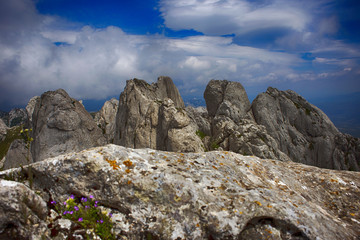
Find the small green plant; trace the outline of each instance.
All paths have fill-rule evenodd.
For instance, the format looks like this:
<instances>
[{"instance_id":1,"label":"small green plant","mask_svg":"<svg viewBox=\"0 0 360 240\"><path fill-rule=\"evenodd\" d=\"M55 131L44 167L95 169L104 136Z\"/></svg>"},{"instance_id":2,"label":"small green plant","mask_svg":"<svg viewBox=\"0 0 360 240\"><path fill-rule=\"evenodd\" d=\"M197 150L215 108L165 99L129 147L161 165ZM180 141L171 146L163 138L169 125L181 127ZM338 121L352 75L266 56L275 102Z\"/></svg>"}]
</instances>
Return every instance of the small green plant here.
<instances>
[{"instance_id":1,"label":"small green plant","mask_svg":"<svg viewBox=\"0 0 360 240\"><path fill-rule=\"evenodd\" d=\"M28 164L32 163L30 161L30 156L31 144L34 139L32 138L30 132L33 130L31 129L22 129L20 132L20 134L25 144L25 146L27 150L27 155L25 156ZM28 170L29 186L32 190L33 178L32 167L30 164L28 167Z\"/></svg>"},{"instance_id":2,"label":"small green plant","mask_svg":"<svg viewBox=\"0 0 360 240\"><path fill-rule=\"evenodd\" d=\"M82 228L91 230L91 232L95 234L104 240L109 240L116 239L112 231L113 225L111 220L112 214L101 210L98 206L99 202L95 201L94 197L90 194L89 198L83 197L76 199L74 195L71 195L65 202L61 203L57 203L54 201L51 202L55 209L63 218L68 219L80 225ZM86 237L91 238L95 236L90 235Z\"/></svg>"},{"instance_id":3,"label":"small green plant","mask_svg":"<svg viewBox=\"0 0 360 240\"><path fill-rule=\"evenodd\" d=\"M211 143L211 148L214 150L216 150L220 147L219 144L215 141Z\"/></svg>"},{"instance_id":4,"label":"small green plant","mask_svg":"<svg viewBox=\"0 0 360 240\"><path fill-rule=\"evenodd\" d=\"M206 134L200 130L197 130L196 133L196 135L200 137L202 141L206 136Z\"/></svg>"}]
</instances>

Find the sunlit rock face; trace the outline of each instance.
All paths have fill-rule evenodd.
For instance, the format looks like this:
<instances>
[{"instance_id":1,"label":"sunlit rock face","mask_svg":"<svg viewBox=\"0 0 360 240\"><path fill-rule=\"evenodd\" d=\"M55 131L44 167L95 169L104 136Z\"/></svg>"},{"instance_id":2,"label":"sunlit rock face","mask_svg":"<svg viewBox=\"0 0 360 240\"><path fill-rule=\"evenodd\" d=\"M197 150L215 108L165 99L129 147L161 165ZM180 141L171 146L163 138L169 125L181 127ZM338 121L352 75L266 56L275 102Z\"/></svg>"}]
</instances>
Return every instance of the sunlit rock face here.
<instances>
[{"instance_id":1,"label":"sunlit rock face","mask_svg":"<svg viewBox=\"0 0 360 240\"><path fill-rule=\"evenodd\" d=\"M70 97L63 89L60 89L55 91L49 91L42 94L40 100L37 100L32 117L33 136L34 140L32 143L32 153L34 161L41 161L47 158L59 155L64 153L77 151L96 146L104 145L106 142L101 130L95 123L92 117L78 101Z\"/></svg>"},{"instance_id":2,"label":"sunlit rock face","mask_svg":"<svg viewBox=\"0 0 360 240\"><path fill-rule=\"evenodd\" d=\"M108 143L113 143L114 140L115 130L116 115L118 110L119 101L117 99L113 98L110 100L105 102L103 106L100 110L100 111L96 113L94 119L97 125L102 129L103 133L106 138Z\"/></svg>"},{"instance_id":3,"label":"sunlit rock face","mask_svg":"<svg viewBox=\"0 0 360 240\"><path fill-rule=\"evenodd\" d=\"M269 135L264 127L259 125L254 120L250 108L250 102L243 86L237 82L232 82L225 80L211 80L205 89L204 96L206 102L209 120L211 128L211 133L209 137L203 139L205 147L210 150L222 149L240 153L244 155L255 155L261 158L266 158L279 159L285 161L291 160L287 155L280 151L277 142ZM203 124L200 118L195 118L199 128L199 130Z\"/></svg>"},{"instance_id":4,"label":"sunlit rock face","mask_svg":"<svg viewBox=\"0 0 360 240\"><path fill-rule=\"evenodd\" d=\"M46 226L47 229L42 229L45 236L50 236L52 231L50 222L55 221L50 215L44 220L42 211L47 211L51 200L64 201L71 193L78 197L93 195L105 209L113 213L114 230L119 239L206 239L356 239L360 234L359 224L360 220L360 173L322 169L298 163L264 159L223 151L200 153L175 153L146 149L132 149L114 145L108 145L75 153L71 153L32 164L34 176L33 181L34 192L17 183L0 182L24 193L15 195L4 194L0 193L0 218L5 219L6 209L12 208L11 201L21 202L23 194L33 196L35 206L41 206L41 211L36 207L28 207L30 213L37 225L21 220L15 226L21 229L33 229L35 236L39 226ZM25 166L23 170L19 168L0 172L0 178L24 179ZM14 211L13 220L21 217ZM43 201L49 204L44 206Z\"/></svg>"},{"instance_id":5,"label":"sunlit rock face","mask_svg":"<svg viewBox=\"0 0 360 240\"><path fill-rule=\"evenodd\" d=\"M275 139L280 150L286 154L294 161L325 168L351 170L360 171L360 143L359 139L351 137L350 135L342 134L322 111L308 102L302 97L296 93L290 90L286 91L280 91L274 88L268 88L266 92L256 97L252 104L252 112L256 122L266 127L267 132Z\"/></svg>"},{"instance_id":6,"label":"sunlit rock face","mask_svg":"<svg viewBox=\"0 0 360 240\"><path fill-rule=\"evenodd\" d=\"M201 139L196 134L196 125L188 116L185 110L183 101L175 85L169 77L159 77L157 83L149 84L143 80L133 79L128 81L124 90L120 95L119 106L116 118L116 126L114 143L127 147L138 148L144 148L146 147L155 149L171 151L192 152L203 151Z\"/></svg>"}]
</instances>

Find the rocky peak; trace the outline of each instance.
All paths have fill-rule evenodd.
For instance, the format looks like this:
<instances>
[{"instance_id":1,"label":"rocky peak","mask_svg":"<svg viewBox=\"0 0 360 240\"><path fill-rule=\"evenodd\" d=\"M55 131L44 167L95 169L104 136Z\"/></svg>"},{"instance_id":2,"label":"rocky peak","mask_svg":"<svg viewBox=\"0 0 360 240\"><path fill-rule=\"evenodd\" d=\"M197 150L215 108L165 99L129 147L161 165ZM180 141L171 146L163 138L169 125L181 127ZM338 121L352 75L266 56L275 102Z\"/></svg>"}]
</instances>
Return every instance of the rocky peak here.
<instances>
[{"instance_id":1,"label":"rocky peak","mask_svg":"<svg viewBox=\"0 0 360 240\"><path fill-rule=\"evenodd\" d=\"M171 99L174 103L175 107L182 108L186 107L185 106L183 100L177 88L170 77L164 76L160 76L155 84L157 88L157 94L158 98L163 99L167 98Z\"/></svg>"},{"instance_id":2,"label":"rocky peak","mask_svg":"<svg viewBox=\"0 0 360 240\"><path fill-rule=\"evenodd\" d=\"M142 148L146 147L156 149L172 151L202 151L201 140L196 135L196 125L192 123L183 108L183 101L176 87L169 77L159 77L158 82L151 85L142 80L135 79L127 81L127 84L119 99L119 106L116 118L116 127L114 143L127 147L138 148Z\"/></svg>"},{"instance_id":3,"label":"rocky peak","mask_svg":"<svg viewBox=\"0 0 360 240\"><path fill-rule=\"evenodd\" d=\"M100 111L96 113L94 119L96 123L102 130L106 138L108 143L113 143L114 139L115 129L116 114L118 110L119 101L117 99L113 98L110 100L105 102L103 106Z\"/></svg>"},{"instance_id":4,"label":"rocky peak","mask_svg":"<svg viewBox=\"0 0 360 240\"><path fill-rule=\"evenodd\" d=\"M35 96L31 98L28 103L26 107L27 114L29 118L30 123L32 120L32 115L34 111L35 106L38 100L39 102L40 98L39 96Z\"/></svg>"},{"instance_id":5,"label":"rocky peak","mask_svg":"<svg viewBox=\"0 0 360 240\"><path fill-rule=\"evenodd\" d=\"M241 118L245 116L250 108L250 102L244 88L240 83L236 82L232 82L225 80L211 80L208 84L205 90L204 95L205 100L208 113L210 117L215 117L215 115L223 115L231 119L237 123Z\"/></svg>"},{"instance_id":6,"label":"rocky peak","mask_svg":"<svg viewBox=\"0 0 360 240\"><path fill-rule=\"evenodd\" d=\"M65 90L60 89L55 91L49 91L42 94L40 99L36 103L33 115L33 136L34 140L32 144L32 152L34 161L40 161L46 158L69 152L76 151L105 144L105 139L101 131L97 126L91 116L79 102L68 95Z\"/></svg>"},{"instance_id":7,"label":"rocky peak","mask_svg":"<svg viewBox=\"0 0 360 240\"><path fill-rule=\"evenodd\" d=\"M338 130L330 120L320 109L306 101L303 97L291 90L284 91L280 91L274 88L268 88L266 92L258 95L253 102L251 109L256 122L261 125L265 126L266 130L276 141L280 150L286 154L294 161L325 168L340 169L348 169L359 170L360 162L353 159L359 159L360 155L360 141L357 139L350 140L341 133ZM341 149L355 149L350 151L345 152L339 149L339 145L335 142L342 142Z\"/></svg>"}]
</instances>

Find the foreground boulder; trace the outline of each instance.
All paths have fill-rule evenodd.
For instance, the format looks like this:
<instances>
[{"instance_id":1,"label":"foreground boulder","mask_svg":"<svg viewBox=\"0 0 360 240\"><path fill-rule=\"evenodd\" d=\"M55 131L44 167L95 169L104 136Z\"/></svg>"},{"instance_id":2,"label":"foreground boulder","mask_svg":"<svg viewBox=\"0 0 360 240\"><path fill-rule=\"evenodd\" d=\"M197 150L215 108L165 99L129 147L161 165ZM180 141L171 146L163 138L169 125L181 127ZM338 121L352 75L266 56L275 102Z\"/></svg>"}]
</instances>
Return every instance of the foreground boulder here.
<instances>
[{"instance_id":1,"label":"foreground boulder","mask_svg":"<svg viewBox=\"0 0 360 240\"><path fill-rule=\"evenodd\" d=\"M40 99L36 101L36 104L33 112L32 119L33 136L34 140L32 144L32 154L34 162L41 161L47 158L55 156L69 152L73 152L92 147L104 145L106 142L101 130L95 123L92 117L78 101L70 97L63 89L60 89L55 91L49 91L42 94Z\"/></svg>"},{"instance_id":2,"label":"foreground boulder","mask_svg":"<svg viewBox=\"0 0 360 240\"><path fill-rule=\"evenodd\" d=\"M322 169L293 162L285 162L264 159L227 152L187 153L172 153L147 149L132 149L114 145L109 145L75 153L71 153L31 164L34 175L33 188L50 207L50 200L64 201L71 194L78 198L93 195L102 207L113 213L114 230L118 239L280 239L356 239L360 234L360 173ZM49 215L45 221L42 212L31 206L32 211L31 215L37 215L33 222L19 221L15 224L8 224L0 229L0 234L11 232L18 234L13 228L30 229L36 236L38 227L46 225L48 229L42 229L45 236L57 237L57 232L53 231L51 222L59 221ZM26 180L26 167L0 172L0 178L8 178ZM0 194L0 218L5 219L6 210L12 207L10 203L11 194ZM13 191L20 189L18 183L0 181L2 185L13 186ZM46 209L41 200L34 200L35 205ZM20 213L13 211L12 219L21 219ZM28 189L24 188L22 193L33 196Z\"/></svg>"},{"instance_id":3,"label":"foreground boulder","mask_svg":"<svg viewBox=\"0 0 360 240\"><path fill-rule=\"evenodd\" d=\"M120 95L119 106L116 118L116 126L114 143L123 146L134 148L148 148L171 151L192 152L203 151L201 139L196 134L197 126L190 119L185 110L183 101L178 91L170 77L159 77L157 83L149 84L143 80L133 79L128 81L124 90Z\"/></svg>"},{"instance_id":4,"label":"foreground boulder","mask_svg":"<svg viewBox=\"0 0 360 240\"><path fill-rule=\"evenodd\" d=\"M266 131L276 140L279 150L288 155L293 161L324 168L360 171L360 140L349 135L342 134L322 111L291 90L285 91L280 91L274 88L268 88L266 92L256 97L252 104L252 113L257 123L266 127Z\"/></svg>"}]
</instances>

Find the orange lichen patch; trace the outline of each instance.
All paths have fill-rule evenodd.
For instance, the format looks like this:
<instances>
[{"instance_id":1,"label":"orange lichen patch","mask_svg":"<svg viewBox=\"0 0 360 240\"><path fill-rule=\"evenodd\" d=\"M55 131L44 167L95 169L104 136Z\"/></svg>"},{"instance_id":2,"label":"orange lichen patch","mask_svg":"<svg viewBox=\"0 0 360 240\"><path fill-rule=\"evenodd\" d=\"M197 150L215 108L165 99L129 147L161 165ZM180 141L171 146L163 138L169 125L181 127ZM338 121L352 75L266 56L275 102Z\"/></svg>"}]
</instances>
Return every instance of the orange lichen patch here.
<instances>
[{"instance_id":1,"label":"orange lichen patch","mask_svg":"<svg viewBox=\"0 0 360 240\"><path fill-rule=\"evenodd\" d=\"M106 158L105 160L109 163L111 167L113 167L114 170L120 169L120 167L116 162L116 160L109 160Z\"/></svg>"},{"instance_id":2,"label":"orange lichen patch","mask_svg":"<svg viewBox=\"0 0 360 240\"><path fill-rule=\"evenodd\" d=\"M227 211L227 209L225 208L221 208L222 211Z\"/></svg>"},{"instance_id":3,"label":"orange lichen patch","mask_svg":"<svg viewBox=\"0 0 360 240\"><path fill-rule=\"evenodd\" d=\"M168 159L165 160L168 162L170 162L170 160Z\"/></svg>"},{"instance_id":4,"label":"orange lichen patch","mask_svg":"<svg viewBox=\"0 0 360 240\"><path fill-rule=\"evenodd\" d=\"M182 153L179 154L182 156L184 156L184 154Z\"/></svg>"},{"instance_id":5,"label":"orange lichen patch","mask_svg":"<svg viewBox=\"0 0 360 240\"><path fill-rule=\"evenodd\" d=\"M333 191L335 192L330 192L330 194L337 195L339 196L341 194L337 191Z\"/></svg>"},{"instance_id":6,"label":"orange lichen patch","mask_svg":"<svg viewBox=\"0 0 360 240\"><path fill-rule=\"evenodd\" d=\"M133 181L129 180L128 179L127 184L131 184L132 182Z\"/></svg>"},{"instance_id":7,"label":"orange lichen patch","mask_svg":"<svg viewBox=\"0 0 360 240\"><path fill-rule=\"evenodd\" d=\"M294 203L293 204L292 202L293 206L298 207L298 205Z\"/></svg>"},{"instance_id":8,"label":"orange lichen patch","mask_svg":"<svg viewBox=\"0 0 360 240\"><path fill-rule=\"evenodd\" d=\"M351 216L355 216L355 213L350 213Z\"/></svg>"},{"instance_id":9,"label":"orange lichen patch","mask_svg":"<svg viewBox=\"0 0 360 240\"><path fill-rule=\"evenodd\" d=\"M336 182L337 184L338 180L334 179L330 179L331 182Z\"/></svg>"},{"instance_id":10,"label":"orange lichen patch","mask_svg":"<svg viewBox=\"0 0 360 240\"><path fill-rule=\"evenodd\" d=\"M132 171L130 169L126 169L125 171L126 173L130 173Z\"/></svg>"},{"instance_id":11,"label":"orange lichen patch","mask_svg":"<svg viewBox=\"0 0 360 240\"><path fill-rule=\"evenodd\" d=\"M213 168L217 170L218 168L216 166L212 166Z\"/></svg>"},{"instance_id":12,"label":"orange lichen patch","mask_svg":"<svg viewBox=\"0 0 360 240\"><path fill-rule=\"evenodd\" d=\"M196 227L200 227L200 224L198 223L197 222Z\"/></svg>"},{"instance_id":13,"label":"orange lichen patch","mask_svg":"<svg viewBox=\"0 0 360 240\"><path fill-rule=\"evenodd\" d=\"M267 204L268 209L269 208L273 208L274 207L269 204Z\"/></svg>"},{"instance_id":14,"label":"orange lichen patch","mask_svg":"<svg viewBox=\"0 0 360 240\"><path fill-rule=\"evenodd\" d=\"M223 158L224 158L224 156L220 156Z\"/></svg>"},{"instance_id":15,"label":"orange lichen patch","mask_svg":"<svg viewBox=\"0 0 360 240\"><path fill-rule=\"evenodd\" d=\"M261 202L257 201L253 201L259 206L262 206Z\"/></svg>"},{"instance_id":16,"label":"orange lichen patch","mask_svg":"<svg viewBox=\"0 0 360 240\"><path fill-rule=\"evenodd\" d=\"M265 230L270 234L272 234L272 231L268 229Z\"/></svg>"},{"instance_id":17,"label":"orange lichen patch","mask_svg":"<svg viewBox=\"0 0 360 240\"><path fill-rule=\"evenodd\" d=\"M226 151L224 151L224 154L228 154L228 152Z\"/></svg>"},{"instance_id":18,"label":"orange lichen patch","mask_svg":"<svg viewBox=\"0 0 360 240\"><path fill-rule=\"evenodd\" d=\"M221 162L218 164L223 165L225 165Z\"/></svg>"},{"instance_id":19,"label":"orange lichen patch","mask_svg":"<svg viewBox=\"0 0 360 240\"><path fill-rule=\"evenodd\" d=\"M127 160L123 161L123 163L126 167L130 168L133 164L128 158Z\"/></svg>"}]
</instances>

